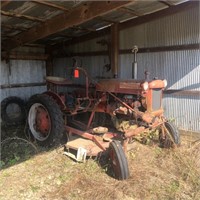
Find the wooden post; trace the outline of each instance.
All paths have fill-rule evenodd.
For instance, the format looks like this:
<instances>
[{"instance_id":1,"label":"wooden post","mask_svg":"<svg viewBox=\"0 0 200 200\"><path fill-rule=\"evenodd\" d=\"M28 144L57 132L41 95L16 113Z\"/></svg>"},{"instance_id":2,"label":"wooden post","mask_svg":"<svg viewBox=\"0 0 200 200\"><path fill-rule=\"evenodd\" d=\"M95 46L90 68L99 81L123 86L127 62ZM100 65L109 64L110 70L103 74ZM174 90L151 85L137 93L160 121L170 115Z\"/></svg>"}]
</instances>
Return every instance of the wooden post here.
<instances>
[{"instance_id":1,"label":"wooden post","mask_svg":"<svg viewBox=\"0 0 200 200\"><path fill-rule=\"evenodd\" d=\"M117 78L118 76L118 62L119 58L118 60L119 54L119 34L118 23L114 23L111 27L111 48L110 46L111 50L111 68L114 75L114 78Z\"/></svg>"}]
</instances>

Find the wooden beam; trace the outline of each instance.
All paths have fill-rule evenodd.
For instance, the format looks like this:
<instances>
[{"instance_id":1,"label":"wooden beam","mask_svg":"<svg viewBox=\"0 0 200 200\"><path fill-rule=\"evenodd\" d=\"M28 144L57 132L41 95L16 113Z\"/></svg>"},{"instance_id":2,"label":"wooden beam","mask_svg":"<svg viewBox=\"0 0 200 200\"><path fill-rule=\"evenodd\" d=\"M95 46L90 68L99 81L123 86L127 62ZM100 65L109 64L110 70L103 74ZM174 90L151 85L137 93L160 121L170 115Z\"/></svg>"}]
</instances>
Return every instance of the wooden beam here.
<instances>
[{"instance_id":1,"label":"wooden beam","mask_svg":"<svg viewBox=\"0 0 200 200\"><path fill-rule=\"evenodd\" d=\"M117 78L118 76L118 68L119 52L119 34L118 23L116 23L111 26L111 48L112 46L111 51L111 68L114 75L114 78Z\"/></svg>"},{"instance_id":2,"label":"wooden beam","mask_svg":"<svg viewBox=\"0 0 200 200\"><path fill-rule=\"evenodd\" d=\"M5 7L6 6L12 2L9 0L5 0L7 1L1 1L1 9Z\"/></svg>"},{"instance_id":3,"label":"wooden beam","mask_svg":"<svg viewBox=\"0 0 200 200\"><path fill-rule=\"evenodd\" d=\"M13 12L9 12L1 10L1 15L2 15L10 17L14 17L18 18L32 21L37 22L43 22L46 20L37 17L33 17L31 16L25 15L18 13Z\"/></svg>"},{"instance_id":4,"label":"wooden beam","mask_svg":"<svg viewBox=\"0 0 200 200\"><path fill-rule=\"evenodd\" d=\"M47 85L46 84L46 82L42 82L40 83L27 83L13 84L6 84L0 85L0 87L1 89L12 88L27 87L43 86Z\"/></svg>"},{"instance_id":5,"label":"wooden beam","mask_svg":"<svg viewBox=\"0 0 200 200\"><path fill-rule=\"evenodd\" d=\"M1 34L1 39L4 38L5 39L12 38L12 36L6 35Z\"/></svg>"},{"instance_id":6,"label":"wooden beam","mask_svg":"<svg viewBox=\"0 0 200 200\"><path fill-rule=\"evenodd\" d=\"M55 36L58 36L68 38L72 38L70 39L75 38L73 36L68 34L59 32L58 34L57 32Z\"/></svg>"},{"instance_id":7,"label":"wooden beam","mask_svg":"<svg viewBox=\"0 0 200 200\"><path fill-rule=\"evenodd\" d=\"M187 10L191 9L189 8L199 7L199 2L197 1L190 1L172 7L166 8L157 12L145 15L145 16L138 17L119 24L119 29L121 30L139 25L145 23L152 21L156 19L164 17L170 15ZM70 45L77 44L77 43L86 41L100 37L103 33L104 35L106 34L108 35L110 31L110 27L103 29L94 33L90 33L83 36L80 36L79 39L73 39L65 42L65 46ZM59 48L60 46L60 44L58 44L53 47L54 48ZM62 45L63 47L63 42Z\"/></svg>"},{"instance_id":8,"label":"wooden beam","mask_svg":"<svg viewBox=\"0 0 200 200\"><path fill-rule=\"evenodd\" d=\"M49 55L48 54L30 53L14 52L9 53L9 54L5 52L2 52L2 60L6 59L17 60L44 60L44 61L48 59Z\"/></svg>"},{"instance_id":9,"label":"wooden beam","mask_svg":"<svg viewBox=\"0 0 200 200\"><path fill-rule=\"evenodd\" d=\"M29 43L48 36L57 32L61 31L65 29L73 26L77 26L94 18L100 15L106 14L121 7L129 4L133 4L136 0L132 1L95 1L87 2L71 11L70 13L64 13L57 16L48 20L44 23L31 28L27 31L17 35L17 36L13 38L13 41L7 41L7 47L6 45L7 50L10 50L26 43Z\"/></svg>"},{"instance_id":10,"label":"wooden beam","mask_svg":"<svg viewBox=\"0 0 200 200\"><path fill-rule=\"evenodd\" d=\"M159 0L159 2L164 4L165 5L170 6L168 7L172 6L175 6L175 4L173 4L173 2L165 0Z\"/></svg>"},{"instance_id":11,"label":"wooden beam","mask_svg":"<svg viewBox=\"0 0 200 200\"><path fill-rule=\"evenodd\" d=\"M116 23L118 23L118 21L108 19L104 17L100 16L99 16L95 18L97 20L107 22L111 24Z\"/></svg>"},{"instance_id":12,"label":"wooden beam","mask_svg":"<svg viewBox=\"0 0 200 200\"><path fill-rule=\"evenodd\" d=\"M36 53L38 54L34 53L28 54L27 55L23 54L19 55L21 54L13 54L13 53L9 55L9 59L18 60L44 60L44 61L48 59L49 55L47 54L40 54Z\"/></svg>"},{"instance_id":13,"label":"wooden beam","mask_svg":"<svg viewBox=\"0 0 200 200\"><path fill-rule=\"evenodd\" d=\"M8 29L13 30L26 31L28 29L20 26L17 26L5 24L1 24L1 27Z\"/></svg>"},{"instance_id":14,"label":"wooden beam","mask_svg":"<svg viewBox=\"0 0 200 200\"><path fill-rule=\"evenodd\" d=\"M79 26L73 26L72 29L82 30L91 32L95 32L97 30L95 29L90 28L86 28Z\"/></svg>"},{"instance_id":15,"label":"wooden beam","mask_svg":"<svg viewBox=\"0 0 200 200\"><path fill-rule=\"evenodd\" d=\"M196 43L198 44L179 45L167 46L155 47L143 48L139 48L138 53L142 53L159 52L172 51L176 51L189 50L198 49L200 48L200 44ZM131 54L131 50L133 49L122 49L124 50L120 50L120 54Z\"/></svg>"},{"instance_id":16,"label":"wooden beam","mask_svg":"<svg viewBox=\"0 0 200 200\"><path fill-rule=\"evenodd\" d=\"M174 89L167 89L169 90L164 90L164 94L167 94L179 96L188 96L186 95L195 96L199 96L200 98L200 91L188 90Z\"/></svg>"},{"instance_id":17,"label":"wooden beam","mask_svg":"<svg viewBox=\"0 0 200 200\"><path fill-rule=\"evenodd\" d=\"M25 45L24 46L38 48L45 48L45 45L37 44L32 43L28 43Z\"/></svg>"},{"instance_id":18,"label":"wooden beam","mask_svg":"<svg viewBox=\"0 0 200 200\"><path fill-rule=\"evenodd\" d=\"M200 44L189 44L187 45L181 45L169 46L155 47L143 48L139 48L138 54L139 53L144 53L157 52L174 51L194 50L198 50L200 48ZM90 52L85 52L71 53L67 56L71 57L78 56L82 57L87 56L103 56L108 55L108 51L88 51ZM119 49L119 54L132 54L132 49L121 49L120 51ZM63 57L60 55L56 57Z\"/></svg>"},{"instance_id":19,"label":"wooden beam","mask_svg":"<svg viewBox=\"0 0 200 200\"><path fill-rule=\"evenodd\" d=\"M140 13L133 10L129 8L124 7L120 7L122 8L117 9L125 13L128 13L134 16L140 16L144 15Z\"/></svg>"},{"instance_id":20,"label":"wooden beam","mask_svg":"<svg viewBox=\"0 0 200 200\"><path fill-rule=\"evenodd\" d=\"M54 8L60 10L67 12L69 12L69 9L68 9L64 7L50 2L37 0L32 0L32 2L43 5Z\"/></svg>"}]
</instances>

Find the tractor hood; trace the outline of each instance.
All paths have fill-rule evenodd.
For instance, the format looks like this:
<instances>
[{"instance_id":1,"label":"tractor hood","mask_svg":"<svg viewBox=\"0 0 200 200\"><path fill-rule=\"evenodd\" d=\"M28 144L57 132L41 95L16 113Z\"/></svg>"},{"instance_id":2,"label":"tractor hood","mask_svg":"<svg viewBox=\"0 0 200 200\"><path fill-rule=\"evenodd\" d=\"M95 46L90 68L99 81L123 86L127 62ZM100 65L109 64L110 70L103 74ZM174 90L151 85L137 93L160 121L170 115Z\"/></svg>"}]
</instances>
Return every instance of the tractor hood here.
<instances>
[{"instance_id":1,"label":"tractor hood","mask_svg":"<svg viewBox=\"0 0 200 200\"><path fill-rule=\"evenodd\" d=\"M101 91L117 93L138 94L138 92L140 92L144 90L147 90L153 88L165 88L166 86L166 80L156 80L148 81L148 82L144 80L128 80L110 79L103 79L105 80L100 80L96 85L96 89L97 91ZM146 89L145 88L146 86Z\"/></svg>"}]
</instances>

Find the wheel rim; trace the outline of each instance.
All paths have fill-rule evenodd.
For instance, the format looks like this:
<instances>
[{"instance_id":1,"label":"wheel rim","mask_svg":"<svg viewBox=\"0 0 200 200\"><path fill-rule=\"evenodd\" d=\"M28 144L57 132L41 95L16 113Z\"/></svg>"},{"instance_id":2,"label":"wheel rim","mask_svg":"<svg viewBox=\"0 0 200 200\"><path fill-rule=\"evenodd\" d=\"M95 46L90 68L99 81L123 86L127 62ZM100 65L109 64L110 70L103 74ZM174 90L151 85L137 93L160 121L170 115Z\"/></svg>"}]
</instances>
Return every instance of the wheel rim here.
<instances>
[{"instance_id":1,"label":"wheel rim","mask_svg":"<svg viewBox=\"0 0 200 200\"><path fill-rule=\"evenodd\" d=\"M49 136L51 131L51 123L50 116L47 110L43 105L39 103L36 103L32 105L29 111L28 118L29 127L33 135L37 140L42 141L46 140Z\"/></svg>"}]
</instances>

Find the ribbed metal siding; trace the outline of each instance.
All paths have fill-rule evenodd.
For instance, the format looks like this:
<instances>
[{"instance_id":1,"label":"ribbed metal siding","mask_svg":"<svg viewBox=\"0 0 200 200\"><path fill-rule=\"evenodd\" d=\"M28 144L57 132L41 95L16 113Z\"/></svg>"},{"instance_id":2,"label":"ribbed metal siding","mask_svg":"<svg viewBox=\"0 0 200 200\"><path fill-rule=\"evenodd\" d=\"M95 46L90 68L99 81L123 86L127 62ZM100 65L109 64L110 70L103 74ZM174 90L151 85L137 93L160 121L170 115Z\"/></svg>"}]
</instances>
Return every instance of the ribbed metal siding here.
<instances>
[{"instance_id":1,"label":"ribbed metal siding","mask_svg":"<svg viewBox=\"0 0 200 200\"><path fill-rule=\"evenodd\" d=\"M45 65L45 61L38 61L30 60L32 61L18 60L11 60L10 62L10 66L3 61L1 61L1 76L0 83L1 85L6 84L10 84L29 83L39 83L44 82L44 77L46 73ZM46 90L46 86L37 86L33 87L12 88L1 89L0 101L9 96L16 96L20 97L24 99L28 99L31 95L38 93L40 93Z\"/></svg>"},{"instance_id":2,"label":"ribbed metal siding","mask_svg":"<svg viewBox=\"0 0 200 200\"><path fill-rule=\"evenodd\" d=\"M106 72L103 66L109 63L108 56L93 56L89 57L78 57L77 59L79 64L82 63L82 67L87 71L91 78L92 77L94 79L101 76L107 77L111 77L110 73ZM72 58L59 58L54 60L54 66L56 66L54 69L54 75L63 77L70 78L70 68L72 68L72 63L73 65Z\"/></svg>"},{"instance_id":3,"label":"ribbed metal siding","mask_svg":"<svg viewBox=\"0 0 200 200\"><path fill-rule=\"evenodd\" d=\"M140 47L148 47L165 46L176 45L196 43L200 43L199 26L200 22L199 21L200 16L199 7L192 9L161 18L148 23L147 23L127 29L120 31L120 49L124 49L131 48L135 45L137 45Z\"/></svg>"},{"instance_id":4,"label":"ribbed metal siding","mask_svg":"<svg viewBox=\"0 0 200 200\"><path fill-rule=\"evenodd\" d=\"M176 89L195 90L199 90L200 88L200 50L189 50L187 51L161 52L157 53L145 53L137 55L138 69L138 79L143 79L145 70L149 70L151 78L158 77L162 79L168 79L168 89ZM124 79L128 79L132 78L132 70L133 54L129 54L125 55L120 55L120 77Z\"/></svg>"},{"instance_id":5,"label":"ribbed metal siding","mask_svg":"<svg viewBox=\"0 0 200 200\"><path fill-rule=\"evenodd\" d=\"M120 48L123 49L131 48L134 44L140 47L150 47L161 46L180 45L196 43L200 43L200 29L199 31L200 17L199 8L192 9L159 19L153 21L149 23L121 31L120 36ZM150 78L157 77L168 80L168 89L200 90L200 50L188 50L186 51L181 51L138 54L137 60L138 62L138 79L144 79L144 71L147 70L151 73ZM164 106L167 118L174 118L176 125L184 129L200 132L200 97L190 96L182 96L164 95ZM132 78L132 69L133 55L129 54L120 56L120 77L127 79Z\"/></svg>"},{"instance_id":6,"label":"ribbed metal siding","mask_svg":"<svg viewBox=\"0 0 200 200\"><path fill-rule=\"evenodd\" d=\"M177 126L182 129L195 131L200 133L200 101L199 97L195 97L187 96L181 97L170 95L165 95L163 103L164 108L165 112L165 116L166 116L170 119L176 121L174 121Z\"/></svg>"},{"instance_id":7,"label":"ribbed metal siding","mask_svg":"<svg viewBox=\"0 0 200 200\"><path fill-rule=\"evenodd\" d=\"M168 83L167 89L174 89L193 90L200 91L200 50L189 50L187 51L161 52L159 53L148 53L138 54L138 79L144 79L144 71L148 69L151 78L157 77L163 79L167 79ZM164 95L164 107L166 111L166 115L168 118L172 118L176 119L175 124L182 128L187 130L200 131L200 117L200 97L186 96L182 96ZM130 54L126 55L120 55L120 77L124 79L130 79L132 72L131 64L133 60L133 55Z\"/></svg>"}]
</instances>

